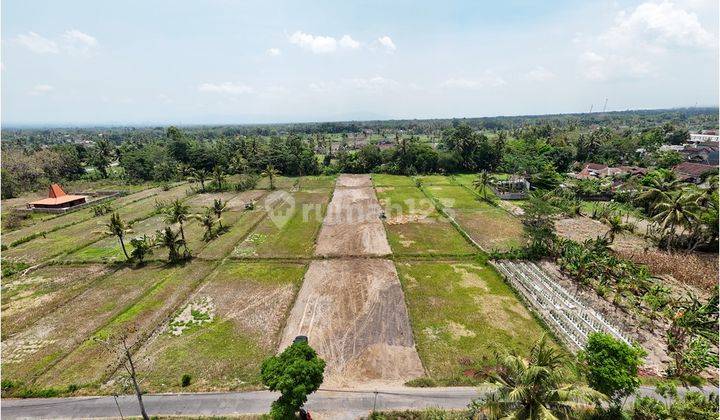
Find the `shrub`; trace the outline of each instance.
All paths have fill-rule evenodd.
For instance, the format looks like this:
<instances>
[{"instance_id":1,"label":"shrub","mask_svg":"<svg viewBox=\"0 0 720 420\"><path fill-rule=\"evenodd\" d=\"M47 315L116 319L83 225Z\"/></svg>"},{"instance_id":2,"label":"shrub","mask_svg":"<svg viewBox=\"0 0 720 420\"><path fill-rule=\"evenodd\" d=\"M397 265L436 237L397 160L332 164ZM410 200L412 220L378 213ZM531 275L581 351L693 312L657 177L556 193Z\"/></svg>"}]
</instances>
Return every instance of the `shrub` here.
<instances>
[{"instance_id":1,"label":"shrub","mask_svg":"<svg viewBox=\"0 0 720 420\"><path fill-rule=\"evenodd\" d=\"M181 380L181 385L183 388L189 386L191 382L191 376L188 374L183 374Z\"/></svg>"}]
</instances>

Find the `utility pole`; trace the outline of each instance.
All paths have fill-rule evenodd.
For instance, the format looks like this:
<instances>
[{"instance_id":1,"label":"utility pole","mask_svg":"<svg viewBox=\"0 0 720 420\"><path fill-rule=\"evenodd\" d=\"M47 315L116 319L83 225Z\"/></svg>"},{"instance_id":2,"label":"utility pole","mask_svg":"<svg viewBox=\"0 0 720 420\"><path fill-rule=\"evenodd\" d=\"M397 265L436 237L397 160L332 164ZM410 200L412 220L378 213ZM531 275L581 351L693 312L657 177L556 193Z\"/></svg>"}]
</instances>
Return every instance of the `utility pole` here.
<instances>
[{"instance_id":1,"label":"utility pole","mask_svg":"<svg viewBox=\"0 0 720 420\"><path fill-rule=\"evenodd\" d=\"M590 108L589 113L592 113L593 108L594 104L591 104Z\"/></svg>"},{"instance_id":2,"label":"utility pole","mask_svg":"<svg viewBox=\"0 0 720 420\"><path fill-rule=\"evenodd\" d=\"M606 98L604 104L603 109L603 113L605 113L607 104L608 102L608 98Z\"/></svg>"}]
</instances>

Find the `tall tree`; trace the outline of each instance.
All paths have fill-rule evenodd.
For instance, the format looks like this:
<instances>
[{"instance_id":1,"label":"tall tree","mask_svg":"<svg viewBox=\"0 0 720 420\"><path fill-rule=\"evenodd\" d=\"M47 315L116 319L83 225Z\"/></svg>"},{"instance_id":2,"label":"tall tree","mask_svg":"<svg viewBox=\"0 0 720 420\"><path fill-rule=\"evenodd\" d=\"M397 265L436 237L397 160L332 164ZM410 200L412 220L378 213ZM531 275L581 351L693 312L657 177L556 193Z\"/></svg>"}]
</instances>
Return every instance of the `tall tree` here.
<instances>
[{"instance_id":1,"label":"tall tree","mask_svg":"<svg viewBox=\"0 0 720 420\"><path fill-rule=\"evenodd\" d=\"M126 258L126 260L130 260L130 256L128 255L124 241L125 234L131 231L129 228L120 217L118 213L114 212L111 216L108 222L105 226L103 233L116 236L120 243L123 252Z\"/></svg>"},{"instance_id":2,"label":"tall tree","mask_svg":"<svg viewBox=\"0 0 720 420\"><path fill-rule=\"evenodd\" d=\"M269 186L270 190L274 190L275 189L274 178L279 174L279 170L278 172L273 165L269 164L268 164L265 169L261 174L261 176L266 177L268 177L269 181Z\"/></svg>"},{"instance_id":3,"label":"tall tree","mask_svg":"<svg viewBox=\"0 0 720 420\"><path fill-rule=\"evenodd\" d=\"M476 190L480 191L484 199L486 200L488 199L487 194L487 190L492 181L492 176L488 171L482 170L477 176L473 182L473 185Z\"/></svg>"},{"instance_id":4,"label":"tall tree","mask_svg":"<svg viewBox=\"0 0 720 420\"><path fill-rule=\"evenodd\" d=\"M603 394L585 386L564 383L568 376L569 361L559 350L552 347L544 337L532 346L528 360L513 353L497 355L498 368L489 381L496 388L486 396L471 403L475 415L482 414L491 419L509 418L520 419L566 419L575 418L582 411L590 411L593 406L589 403L604 399Z\"/></svg>"},{"instance_id":5,"label":"tall tree","mask_svg":"<svg viewBox=\"0 0 720 420\"><path fill-rule=\"evenodd\" d=\"M219 228L222 230L223 229L222 220L222 215L227 209L227 202L220 199L214 199L212 207L212 211L215 215L219 224Z\"/></svg>"},{"instance_id":6,"label":"tall tree","mask_svg":"<svg viewBox=\"0 0 720 420\"><path fill-rule=\"evenodd\" d=\"M187 244L186 238L184 234L184 225L188 220L190 213L190 207L178 199L175 199L165 210L165 221L169 224L179 224L179 231L184 249L184 256L188 257L190 254Z\"/></svg>"}]
</instances>

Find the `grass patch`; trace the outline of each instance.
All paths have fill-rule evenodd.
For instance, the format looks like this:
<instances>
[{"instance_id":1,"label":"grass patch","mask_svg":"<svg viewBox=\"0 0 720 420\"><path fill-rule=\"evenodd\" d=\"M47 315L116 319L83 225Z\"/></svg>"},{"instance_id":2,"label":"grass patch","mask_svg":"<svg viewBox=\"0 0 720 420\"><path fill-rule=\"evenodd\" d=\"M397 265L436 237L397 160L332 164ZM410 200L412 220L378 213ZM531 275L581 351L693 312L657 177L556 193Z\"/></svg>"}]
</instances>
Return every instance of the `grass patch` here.
<instances>
[{"instance_id":1,"label":"grass patch","mask_svg":"<svg viewBox=\"0 0 720 420\"><path fill-rule=\"evenodd\" d=\"M259 371L261 362L267 357L274 354L285 319L301 283L306 266L298 264L285 264L268 262L256 263L229 261L218 268L213 275L191 298L191 303L200 301L213 310L203 314L209 321L175 334L169 330L156 335L139 353L138 360L142 360L139 370L146 388L150 392L182 391L187 392L211 389L234 390L260 387ZM192 382L183 388L181 380L183 374L190 375Z\"/></svg>"},{"instance_id":2,"label":"grass patch","mask_svg":"<svg viewBox=\"0 0 720 420\"><path fill-rule=\"evenodd\" d=\"M444 384L466 384L470 377L476 376L492 358L494 345L526 355L536 339L541 337L544 331L527 309L519 302L511 290L490 266L474 262L455 262L421 261L415 262L400 262L396 264L404 291L418 352L429 377Z\"/></svg>"},{"instance_id":3,"label":"grass patch","mask_svg":"<svg viewBox=\"0 0 720 420\"><path fill-rule=\"evenodd\" d=\"M372 174L371 176L373 183L376 187L414 187L416 184L414 180L410 177L400 175L378 174Z\"/></svg>"},{"instance_id":4,"label":"grass patch","mask_svg":"<svg viewBox=\"0 0 720 420\"><path fill-rule=\"evenodd\" d=\"M430 185L423 188L432 196L439 201L441 205L447 209L479 209L483 208L483 204L487 204L482 202L480 198L471 191L462 186L454 185Z\"/></svg>"},{"instance_id":5,"label":"grass patch","mask_svg":"<svg viewBox=\"0 0 720 420\"><path fill-rule=\"evenodd\" d=\"M428 255L432 256L465 255L470 255L477 252L457 231L447 220L439 217L425 219L421 222L414 222L399 224L386 224L385 226L389 243L394 255Z\"/></svg>"}]
</instances>

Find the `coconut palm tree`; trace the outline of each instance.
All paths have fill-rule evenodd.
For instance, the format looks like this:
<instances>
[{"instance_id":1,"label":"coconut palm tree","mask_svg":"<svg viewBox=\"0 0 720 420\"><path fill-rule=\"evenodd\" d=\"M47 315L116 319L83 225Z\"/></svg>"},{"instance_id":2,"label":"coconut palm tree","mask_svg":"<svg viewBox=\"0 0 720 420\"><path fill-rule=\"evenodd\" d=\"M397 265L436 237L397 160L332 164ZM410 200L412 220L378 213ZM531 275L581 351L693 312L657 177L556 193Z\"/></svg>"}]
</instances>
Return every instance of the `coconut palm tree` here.
<instances>
[{"instance_id":1,"label":"coconut palm tree","mask_svg":"<svg viewBox=\"0 0 720 420\"><path fill-rule=\"evenodd\" d=\"M272 164L268 164L265 169L261 174L261 176L265 177L266 175L269 179L269 184L270 190L274 190L275 188L274 181L274 177L279 174L280 174L280 172L276 170Z\"/></svg>"},{"instance_id":2,"label":"coconut palm tree","mask_svg":"<svg viewBox=\"0 0 720 420\"><path fill-rule=\"evenodd\" d=\"M113 235L117 237L120 243L123 252L126 258L126 260L130 260L130 256L127 252L124 241L125 234L132 231L125 223L120 217L118 213L114 212L111 216L108 222L104 227L104 230L99 233L101 233L109 235Z\"/></svg>"},{"instance_id":3,"label":"coconut palm tree","mask_svg":"<svg viewBox=\"0 0 720 420\"><path fill-rule=\"evenodd\" d=\"M202 168L200 169L194 169L191 171L191 175L188 179L189 182L199 182L201 185L201 190L203 193L206 191L205 186L205 182L209 179L209 174L207 170Z\"/></svg>"},{"instance_id":4,"label":"coconut palm tree","mask_svg":"<svg viewBox=\"0 0 720 420\"><path fill-rule=\"evenodd\" d=\"M569 360L558 350L550 345L544 336L532 347L528 360L516 354L497 355L498 367L497 372L491 377L491 382L496 388L486 396L473 402L474 415L482 414L491 419L507 418L518 419L566 419L575 418L579 412L593 410L592 402L606 399L604 395L586 386L564 384L564 380L568 377Z\"/></svg>"},{"instance_id":5,"label":"coconut palm tree","mask_svg":"<svg viewBox=\"0 0 720 420\"><path fill-rule=\"evenodd\" d=\"M222 199L215 199L213 203L212 210L216 217L219 225L220 230L223 230L222 219L221 217L223 212L227 210L227 201L223 201Z\"/></svg>"},{"instance_id":6,"label":"coconut palm tree","mask_svg":"<svg viewBox=\"0 0 720 420\"><path fill-rule=\"evenodd\" d=\"M184 232L184 223L188 221L190 209L188 205L184 204L179 199L175 199L165 210L165 222L169 224L179 224L179 232L182 240L185 252L185 257L189 256L189 252Z\"/></svg>"},{"instance_id":7,"label":"coconut palm tree","mask_svg":"<svg viewBox=\"0 0 720 420\"><path fill-rule=\"evenodd\" d=\"M662 201L658 202L655 206L657 213L652 219L659 224L662 231L668 233L668 239L667 247L671 247L673 240L679 238L678 229L682 227L692 229L697 220L700 209L694 196L683 191L675 191L667 194Z\"/></svg>"},{"instance_id":8,"label":"coconut palm tree","mask_svg":"<svg viewBox=\"0 0 720 420\"><path fill-rule=\"evenodd\" d=\"M226 177L224 173L219 166L217 166L213 169L212 178L213 176L213 181L215 184L216 189L217 187L217 191L222 191L223 184L226 178Z\"/></svg>"},{"instance_id":9,"label":"coconut palm tree","mask_svg":"<svg viewBox=\"0 0 720 420\"><path fill-rule=\"evenodd\" d=\"M154 246L159 247L166 247L169 252L168 258L171 263L178 262L181 258L179 252L179 248L185 245L185 241L180 236L178 232L173 231L171 227L169 225L163 230L156 232L156 238L154 242Z\"/></svg>"},{"instance_id":10,"label":"coconut palm tree","mask_svg":"<svg viewBox=\"0 0 720 420\"><path fill-rule=\"evenodd\" d=\"M198 219L205 229L203 240L208 241L212 238L214 234L214 230L216 222L215 215L212 207L208 207L204 213L193 216Z\"/></svg>"},{"instance_id":11,"label":"coconut palm tree","mask_svg":"<svg viewBox=\"0 0 720 420\"><path fill-rule=\"evenodd\" d=\"M650 178L647 184L643 190L638 196L636 200L637 203L642 206L650 213L655 211L655 206L660 202L666 200L667 196L670 192L675 191L681 186L680 181L677 180L672 172L668 171L657 171L657 176Z\"/></svg>"},{"instance_id":12,"label":"coconut palm tree","mask_svg":"<svg viewBox=\"0 0 720 420\"><path fill-rule=\"evenodd\" d=\"M488 199L487 194L487 190L492 181L492 175L483 169L477 176L473 182L473 186L476 190L481 191L483 197L486 201Z\"/></svg>"},{"instance_id":13,"label":"coconut palm tree","mask_svg":"<svg viewBox=\"0 0 720 420\"><path fill-rule=\"evenodd\" d=\"M604 237L604 238L609 240L609 243L613 243L616 235L630 230L630 226L624 223L623 223L621 215L615 213L603 218L602 222L606 224L609 228Z\"/></svg>"}]
</instances>

